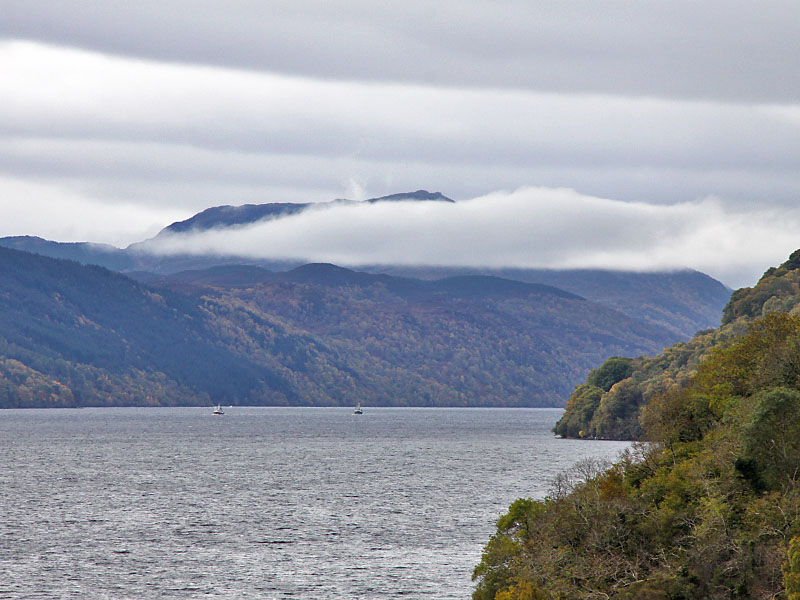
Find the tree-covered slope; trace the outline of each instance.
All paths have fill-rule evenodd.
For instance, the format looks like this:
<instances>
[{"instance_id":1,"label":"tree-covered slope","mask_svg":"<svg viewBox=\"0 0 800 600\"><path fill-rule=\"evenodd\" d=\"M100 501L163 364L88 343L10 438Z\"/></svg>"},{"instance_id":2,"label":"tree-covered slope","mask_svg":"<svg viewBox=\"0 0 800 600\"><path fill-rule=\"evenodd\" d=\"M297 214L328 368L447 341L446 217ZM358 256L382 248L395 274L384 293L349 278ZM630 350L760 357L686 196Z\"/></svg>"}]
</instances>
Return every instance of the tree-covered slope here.
<instances>
[{"instance_id":1,"label":"tree-covered slope","mask_svg":"<svg viewBox=\"0 0 800 600\"><path fill-rule=\"evenodd\" d=\"M671 600L793 598L800 596L800 325L800 317L779 312L751 322L747 334L715 349L702 361L683 385L653 396L646 405L641 419L649 444L636 447L610 468L586 461L554 482L552 494L542 501L520 499L498 520L496 534L491 538L473 575L477 582L474 600L537 600L587 598ZM628 370L631 364L621 361L605 367L611 379ZM609 383L599 372L592 375L599 388Z\"/></svg>"},{"instance_id":2,"label":"tree-covered slope","mask_svg":"<svg viewBox=\"0 0 800 600\"><path fill-rule=\"evenodd\" d=\"M675 387L680 387L689 380L700 362L716 348L723 346L746 331L748 324L766 315L784 312L794 314L800 311L800 250L779 267L769 269L753 288L743 288L735 291L723 311L722 324L719 328L700 332L688 342L679 342L655 357L641 357L628 360L631 371L601 387L595 384L596 373L591 374L585 384L576 387L567 404L565 413L555 428L557 434L567 437L594 437L608 439L637 439L642 433L640 418L641 410L651 398ZM599 373L607 371L617 359L598 368Z\"/></svg>"},{"instance_id":3,"label":"tree-covered slope","mask_svg":"<svg viewBox=\"0 0 800 600\"><path fill-rule=\"evenodd\" d=\"M698 331L718 326L720 314L730 297L731 289L707 275L690 269L653 273L591 269L570 269L562 270L515 268L486 269L419 266L382 266L373 267L369 270L416 278L437 279L459 275L492 275L524 282L544 284L571 292L657 326L667 328L683 339L688 339Z\"/></svg>"},{"instance_id":4,"label":"tree-covered slope","mask_svg":"<svg viewBox=\"0 0 800 600\"><path fill-rule=\"evenodd\" d=\"M286 273L273 273L252 267L218 267L207 271L183 273L148 286L102 268L4 249L0 251L0 406L56 406L201 403L349 405L357 401L373 405L498 406L562 406L572 382L585 376L591 366L609 354L650 351L667 343L673 335L557 288L491 277L459 277L438 281L422 281L362 273L329 265L308 265Z\"/></svg>"},{"instance_id":5,"label":"tree-covered slope","mask_svg":"<svg viewBox=\"0 0 800 600\"><path fill-rule=\"evenodd\" d=\"M0 256L0 406L62 406L134 404L195 404L212 398L227 401L261 395L288 386L276 372L254 365L250 359L226 347L214 333L211 315L217 307L186 296L165 291L156 292L101 267L83 266L71 261L51 259L2 248Z\"/></svg>"},{"instance_id":6,"label":"tree-covered slope","mask_svg":"<svg viewBox=\"0 0 800 600\"><path fill-rule=\"evenodd\" d=\"M302 331L344 355L375 403L438 405L557 406L563 403L575 378L586 372L592 361L627 346L659 346L670 334L556 288L487 277L472 277L426 282L359 273L329 265L310 265L276 277L276 281L246 288L239 287L205 292L222 302L238 303L279 319L294 330Z\"/></svg>"}]
</instances>

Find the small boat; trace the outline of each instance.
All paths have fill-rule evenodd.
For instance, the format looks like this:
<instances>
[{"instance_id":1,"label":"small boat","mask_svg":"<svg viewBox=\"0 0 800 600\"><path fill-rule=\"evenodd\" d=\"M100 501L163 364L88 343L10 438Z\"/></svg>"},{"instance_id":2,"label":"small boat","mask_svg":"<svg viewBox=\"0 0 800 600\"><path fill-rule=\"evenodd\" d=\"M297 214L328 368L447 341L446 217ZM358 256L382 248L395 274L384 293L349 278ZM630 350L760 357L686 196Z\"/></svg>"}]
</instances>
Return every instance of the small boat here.
<instances>
[{"instance_id":1,"label":"small boat","mask_svg":"<svg viewBox=\"0 0 800 600\"><path fill-rule=\"evenodd\" d=\"M359 414L357 415L363 414L363 413L360 402L359 402L355 408L354 410L354 414Z\"/></svg>"},{"instance_id":2,"label":"small boat","mask_svg":"<svg viewBox=\"0 0 800 600\"><path fill-rule=\"evenodd\" d=\"M212 412L212 414L217 415L224 415L224 411L222 410L221 405L218 404L214 409Z\"/></svg>"}]
</instances>

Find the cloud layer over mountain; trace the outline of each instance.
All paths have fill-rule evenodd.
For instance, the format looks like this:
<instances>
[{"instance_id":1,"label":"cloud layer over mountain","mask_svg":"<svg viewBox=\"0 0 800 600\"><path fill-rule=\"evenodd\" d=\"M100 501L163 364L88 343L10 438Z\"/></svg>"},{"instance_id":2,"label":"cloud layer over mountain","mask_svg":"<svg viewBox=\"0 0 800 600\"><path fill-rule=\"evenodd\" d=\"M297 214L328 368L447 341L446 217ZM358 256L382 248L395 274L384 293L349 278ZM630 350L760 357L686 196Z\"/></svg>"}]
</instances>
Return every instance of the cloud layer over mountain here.
<instances>
[{"instance_id":1,"label":"cloud layer over mountain","mask_svg":"<svg viewBox=\"0 0 800 600\"><path fill-rule=\"evenodd\" d=\"M742 214L754 215L750 223L771 222L775 211L786 211L779 223L790 222L800 191L800 81L798 77L800 4L786 0L625 3L583 0L493 3L483 0L397 3L251 2L244 0L196 3L183 0L88 3L3 1L0 23L0 90L0 235L40 235L66 241L89 240L123 245L150 236L167 224L213 205L360 198L422 188L437 189L460 201L519 188L570 188L584 195L643 205L680 207L716 198L720 227L731 227L725 238L737 233ZM757 268L762 271L784 251L780 235L763 240L771 257ZM752 255L733 247L728 261L751 265Z\"/></svg>"},{"instance_id":2,"label":"cloud layer over mountain","mask_svg":"<svg viewBox=\"0 0 800 600\"><path fill-rule=\"evenodd\" d=\"M745 210L731 214L715 199L672 205L655 205L617 201L583 195L568 189L525 188L514 192L500 192L453 204L438 202L399 202L368 204L338 204L311 209L299 214L240 227L158 237L145 246L152 252L172 254L187 253L233 255L270 259L295 259L348 265L383 264L552 268L595 268L641 270L665 270L691 267L708 273L733 286L752 284L763 263L780 263L797 244L800 209L788 211Z\"/></svg>"}]
</instances>

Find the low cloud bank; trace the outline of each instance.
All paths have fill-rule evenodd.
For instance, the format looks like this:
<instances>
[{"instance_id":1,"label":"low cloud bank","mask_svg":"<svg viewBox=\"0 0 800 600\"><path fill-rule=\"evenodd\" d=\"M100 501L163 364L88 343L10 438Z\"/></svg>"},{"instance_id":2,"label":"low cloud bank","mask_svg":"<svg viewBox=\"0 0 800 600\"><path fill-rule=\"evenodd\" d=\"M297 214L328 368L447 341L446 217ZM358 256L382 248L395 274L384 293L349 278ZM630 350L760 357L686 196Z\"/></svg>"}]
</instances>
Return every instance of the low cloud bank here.
<instances>
[{"instance_id":1,"label":"low cloud bank","mask_svg":"<svg viewBox=\"0 0 800 600\"><path fill-rule=\"evenodd\" d=\"M667 206L619 201L584 195L569 189L524 188L513 192L499 192L455 203L408 202L322 206L296 215L237 228L211 230L199 233L162 236L144 246L150 252L164 254L204 254L233 255L264 259L294 259L352 266L381 264L540 268L597 268L647 271L692 268L709 274L734 287L753 284L767 267L781 263L800 243L800 210L731 209L715 198Z\"/></svg>"},{"instance_id":2,"label":"low cloud bank","mask_svg":"<svg viewBox=\"0 0 800 600\"><path fill-rule=\"evenodd\" d=\"M124 246L155 234L167 223L186 218L186 211L167 206L159 207L123 201L112 203L95 196L73 183L53 182L38 182L4 176L0 172L0 204L2 211L0 222L0 236L35 235L46 239L64 242L99 242L120 246Z\"/></svg>"}]
</instances>

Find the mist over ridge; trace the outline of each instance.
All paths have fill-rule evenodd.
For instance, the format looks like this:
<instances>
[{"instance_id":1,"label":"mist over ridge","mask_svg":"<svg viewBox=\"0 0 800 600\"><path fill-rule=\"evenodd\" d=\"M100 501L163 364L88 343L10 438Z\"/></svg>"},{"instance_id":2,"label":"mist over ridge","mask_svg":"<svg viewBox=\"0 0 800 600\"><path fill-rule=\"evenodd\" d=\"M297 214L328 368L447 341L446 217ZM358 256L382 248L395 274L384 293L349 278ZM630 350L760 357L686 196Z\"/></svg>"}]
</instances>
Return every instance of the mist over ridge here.
<instances>
[{"instance_id":1,"label":"mist over ridge","mask_svg":"<svg viewBox=\"0 0 800 600\"><path fill-rule=\"evenodd\" d=\"M716 198L671 205L623 202L581 194L571 189L525 188L452 202L423 202L398 200L393 202L334 202L287 206L291 208L264 219L228 226L223 222L199 230L185 227L176 232L168 228L155 238L136 246L137 250L159 255L202 255L233 256L301 262L327 262L354 267L369 265L421 265L496 268L598 269L649 272L695 269L712 275L732 287L751 284L773 258L777 248L787 247L784 256L795 244L795 223L800 221L800 210L768 212L745 209L731 214Z\"/></svg>"}]
</instances>

